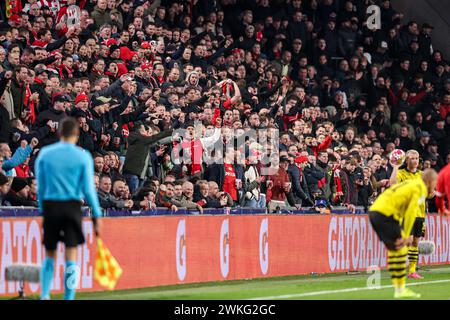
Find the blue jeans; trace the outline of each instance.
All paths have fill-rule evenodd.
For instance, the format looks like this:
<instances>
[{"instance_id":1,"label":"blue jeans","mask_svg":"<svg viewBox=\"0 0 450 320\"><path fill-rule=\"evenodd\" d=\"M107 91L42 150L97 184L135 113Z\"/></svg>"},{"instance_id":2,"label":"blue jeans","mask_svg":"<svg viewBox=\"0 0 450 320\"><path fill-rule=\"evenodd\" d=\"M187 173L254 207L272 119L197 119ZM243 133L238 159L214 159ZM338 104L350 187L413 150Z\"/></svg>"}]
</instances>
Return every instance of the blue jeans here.
<instances>
[{"instance_id":1,"label":"blue jeans","mask_svg":"<svg viewBox=\"0 0 450 320\"><path fill-rule=\"evenodd\" d=\"M265 208L266 206L266 195L264 194L260 194L260 198L259 200L255 199L245 200L245 207L260 208Z\"/></svg>"},{"instance_id":2,"label":"blue jeans","mask_svg":"<svg viewBox=\"0 0 450 320\"><path fill-rule=\"evenodd\" d=\"M134 194L136 190L140 187L141 183L141 181L137 175L128 174L124 174L125 179L129 187L131 195L132 194Z\"/></svg>"}]
</instances>

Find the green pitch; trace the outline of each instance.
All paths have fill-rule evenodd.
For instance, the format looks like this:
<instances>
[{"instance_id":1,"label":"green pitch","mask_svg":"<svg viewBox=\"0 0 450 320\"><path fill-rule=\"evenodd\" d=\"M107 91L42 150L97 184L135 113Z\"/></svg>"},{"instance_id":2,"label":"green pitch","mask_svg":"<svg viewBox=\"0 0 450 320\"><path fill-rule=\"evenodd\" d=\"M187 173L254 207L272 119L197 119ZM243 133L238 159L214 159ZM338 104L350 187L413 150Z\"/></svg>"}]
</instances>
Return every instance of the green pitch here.
<instances>
[{"instance_id":1,"label":"green pitch","mask_svg":"<svg viewBox=\"0 0 450 320\"><path fill-rule=\"evenodd\" d=\"M368 289L367 284L370 274L363 272L351 275L341 273L335 274L299 276L250 280L230 281L157 287L129 290L122 290L87 293L77 293L77 299L83 300L204 300L265 299L281 300L294 299L323 300L388 300L393 299L393 289L390 285L389 272L381 271L380 289ZM414 291L422 295L421 300L450 300L450 265L430 267L422 267L419 271L425 278L421 280L413 280L407 279L407 285ZM62 299L62 295L52 295L53 300ZM37 295L29 298L37 299Z\"/></svg>"},{"instance_id":2,"label":"green pitch","mask_svg":"<svg viewBox=\"0 0 450 320\"><path fill-rule=\"evenodd\" d=\"M355 275L339 274L289 277L252 280L218 282L202 284L193 284L107 292L85 293L77 293L77 299L115 299L130 299L134 300L149 299L173 299L177 300L204 299L286 299L342 300L361 299L393 299L393 289L390 285L389 274L384 270L381 274L380 289L367 289L367 280L370 275L364 272ZM431 299L450 300L450 265L432 267L423 267L419 271L425 278L421 280L413 280L407 279L407 285L411 284L410 288L416 292L421 293L423 299Z\"/></svg>"}]
</instances>

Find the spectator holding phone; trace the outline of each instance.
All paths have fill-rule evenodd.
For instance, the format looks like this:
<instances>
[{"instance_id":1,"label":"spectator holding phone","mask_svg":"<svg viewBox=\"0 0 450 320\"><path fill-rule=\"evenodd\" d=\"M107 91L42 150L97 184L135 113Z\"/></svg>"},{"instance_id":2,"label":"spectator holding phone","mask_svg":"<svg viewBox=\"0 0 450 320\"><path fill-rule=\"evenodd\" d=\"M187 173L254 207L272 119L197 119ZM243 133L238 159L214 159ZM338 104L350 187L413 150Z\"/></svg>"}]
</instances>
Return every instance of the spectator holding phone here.
<instances>
[{"instance_id":1,"label":"spectator holding phone","mask_svg":"<svg viewBox=\"0 0 450 320\"><path fill-rule=\"evenodd\" d=\"M173 132L170 130L156 133L148 126L141 123L135 126L133 131L128 139L129 145L124 164L123 171L124 176L130 188L130 192L134 193L143 182L143 180L146 175L150 158L150 150L151 146L161 139L169 136Z\"/></svg>"}]
</instances>

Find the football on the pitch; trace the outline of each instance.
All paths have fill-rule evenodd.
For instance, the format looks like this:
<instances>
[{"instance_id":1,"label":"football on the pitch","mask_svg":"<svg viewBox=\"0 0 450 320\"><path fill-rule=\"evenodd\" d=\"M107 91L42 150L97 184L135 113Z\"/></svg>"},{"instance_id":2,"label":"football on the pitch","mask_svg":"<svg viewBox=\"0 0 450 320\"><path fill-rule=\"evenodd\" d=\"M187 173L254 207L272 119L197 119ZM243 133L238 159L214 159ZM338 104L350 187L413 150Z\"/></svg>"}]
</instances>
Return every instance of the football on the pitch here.
<instances>
[{"instance_id":1,"label":"football on the pitch","mask_svg":"<svg viewBox=\"0 0 450 320\"><path fill-rule=\"evenodd\" d=\"M406 156L405 152L403 150L399 149L396 149L392 151L389 157L391 164L400 166L401 165L404 163Z\"/></svg>"}]
</instances>

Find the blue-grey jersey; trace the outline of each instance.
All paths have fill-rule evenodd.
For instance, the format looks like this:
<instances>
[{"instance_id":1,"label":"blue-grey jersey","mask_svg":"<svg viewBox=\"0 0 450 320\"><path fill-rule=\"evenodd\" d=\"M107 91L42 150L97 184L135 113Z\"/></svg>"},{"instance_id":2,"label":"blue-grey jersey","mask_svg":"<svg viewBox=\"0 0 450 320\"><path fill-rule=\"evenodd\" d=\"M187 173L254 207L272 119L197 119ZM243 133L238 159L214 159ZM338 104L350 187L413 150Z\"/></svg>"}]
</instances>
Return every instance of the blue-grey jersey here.
<instances>
[{"instance_id":1,"label":"blue-grey jersey","mask_svg":"<svg viewBox=\"0 0 450 320\"><path fill-rule=\"evenodd\" d=\"M96 218L102 215L94 182L94 166L92 156L81 148L71 143L65 142L59 142L43 148L40 152L36 161L35 167L37 182L37 196L40 209L42 213L42 203L47 200L52 201L61 201L86 200L92 208L93 214Z\"/></svg>"}]
</instances>

